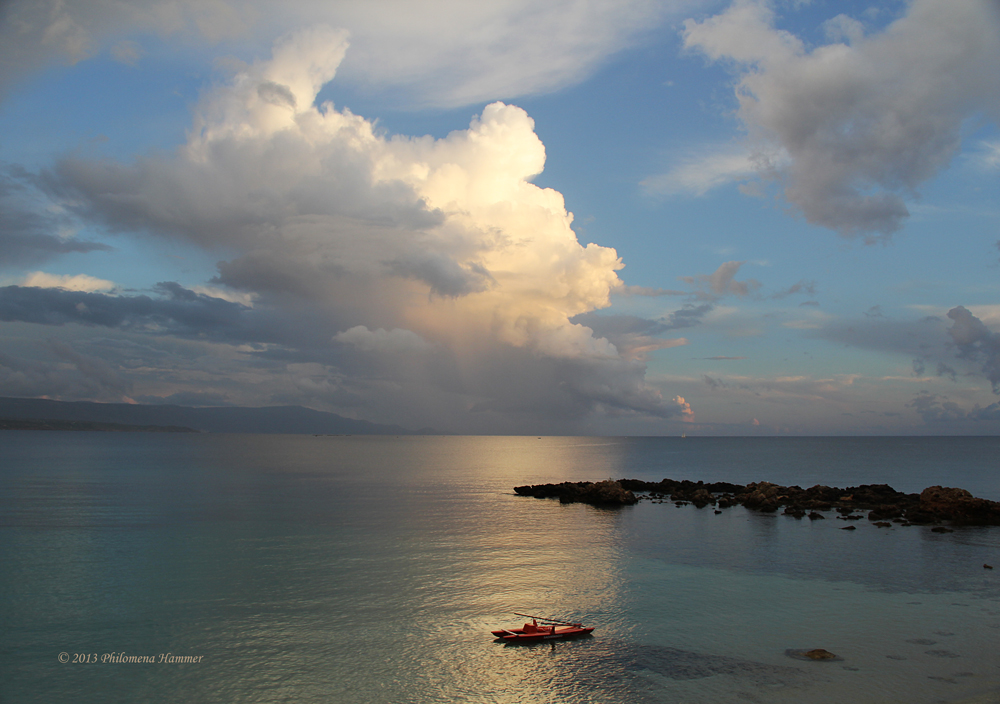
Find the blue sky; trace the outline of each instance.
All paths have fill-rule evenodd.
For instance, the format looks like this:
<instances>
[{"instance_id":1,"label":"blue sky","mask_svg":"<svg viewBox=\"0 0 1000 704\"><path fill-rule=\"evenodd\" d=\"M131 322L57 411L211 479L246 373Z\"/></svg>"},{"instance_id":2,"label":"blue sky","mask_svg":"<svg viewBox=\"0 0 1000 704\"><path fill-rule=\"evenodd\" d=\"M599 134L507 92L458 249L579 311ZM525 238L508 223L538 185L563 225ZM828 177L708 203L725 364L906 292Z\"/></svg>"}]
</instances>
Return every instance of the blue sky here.
<instances>
[{"instance_id":1,"label":"blue sky","mask_svg":"<svg viewBox=\"0 0 1000 704\"><path fill-rule=\"evenodd\" d=\"M526 2L290 2L154 0L65 3L13 1L0 11L0 395L190 405L303 405L366 420L468 433L705 434L995 434L1000 426L1000 76L1000 8L993 0L865 2Z\"/></svg>"}]
</instances>

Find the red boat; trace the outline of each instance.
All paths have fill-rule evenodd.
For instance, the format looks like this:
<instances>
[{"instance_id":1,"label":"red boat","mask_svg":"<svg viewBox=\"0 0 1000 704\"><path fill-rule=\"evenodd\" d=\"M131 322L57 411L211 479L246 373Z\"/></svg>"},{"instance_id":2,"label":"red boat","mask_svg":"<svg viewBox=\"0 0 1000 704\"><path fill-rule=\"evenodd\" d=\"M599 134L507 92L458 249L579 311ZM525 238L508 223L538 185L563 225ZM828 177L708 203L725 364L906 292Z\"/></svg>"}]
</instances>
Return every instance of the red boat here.
<instances>
[{"instance_id":1,"label":"red boat","mask_svg":"<svg viewBox=\"0 0 1000 704\"><path fill-rule=\"evenodd\" d=\"M593 631L594 627L585 627L580 623L574 623L516 613L514 614L532 619L531 623L525 623L521 628L502 629L491 631L498 640L508 642L534 642L577 637L588 635ZM539 625L539 619L544 623Z\"/></svg>"}]
</instances>

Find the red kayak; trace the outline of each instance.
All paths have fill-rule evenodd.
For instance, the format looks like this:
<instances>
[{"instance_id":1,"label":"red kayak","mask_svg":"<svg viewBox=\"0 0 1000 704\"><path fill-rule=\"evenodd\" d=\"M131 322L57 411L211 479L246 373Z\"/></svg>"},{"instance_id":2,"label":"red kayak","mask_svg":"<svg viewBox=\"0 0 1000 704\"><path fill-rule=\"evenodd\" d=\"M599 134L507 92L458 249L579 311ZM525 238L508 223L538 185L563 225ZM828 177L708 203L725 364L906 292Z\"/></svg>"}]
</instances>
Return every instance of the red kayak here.
<instances>
[{"instance_id":1,"label":"red kayak","mask_svg":"<svg viewBox=\"0 0 1000 704\"><path fill-rule=\"evenodd\" d=\"M521 628L501 629L492 631L493 635L499 640L507 642L535 642L549 640L573 638L589 634L595 629L591 627L585 627L579 623L572 623L521 614L514 614L532 618L531 623L525 623ZM543 625L538 625L538 620L543 620Z\"/></svg>"}]
</instances>

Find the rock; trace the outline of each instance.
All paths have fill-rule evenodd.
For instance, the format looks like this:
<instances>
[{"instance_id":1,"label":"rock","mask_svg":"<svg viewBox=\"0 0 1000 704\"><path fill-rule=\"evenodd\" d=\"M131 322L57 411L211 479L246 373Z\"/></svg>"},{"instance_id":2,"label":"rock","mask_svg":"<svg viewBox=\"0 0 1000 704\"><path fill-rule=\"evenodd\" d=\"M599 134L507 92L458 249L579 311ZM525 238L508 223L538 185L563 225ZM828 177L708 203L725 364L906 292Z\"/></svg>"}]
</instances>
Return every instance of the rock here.
<instances>
[{"instance_id":1,"label":"rock","mask_svg":"<svg viewBox=\"0 0 1000 704\"><path fill-rule=\"evenodd\" d=\"M934 515L918 508L911 508L905 512L905 518L910 524L925 525L934 523L936 520Z\"/></svg>"},{"instance_id":2,"label":"rock","mask_svg":"<svg viewBox=\"0 0 1000 704\"><path fill-rule=\"evenodd\" d=\"M880 521L874 523L874 525L880 528L885 528L893 526L890 522Z\"/></svg>"},{"instance_id":3,"label":"rock","mask_svg":"<svg viewBox=\"0 0 1000 704\"><path fill-rule=\"evenodd\" d=\"M993 568L993 566L984 563L984 566L983 564L984 569L988 569L992 570Z\"/></svg>"},{"instance_id":4,"label":"rock","mask_svg":"<svg viewBox=\"0 0 1000 704\"><path fill-rule=\"evenodd\" d=\"M938 486L933 486L925 489L919 496L919 510L932 515L939 520L948 520L956 523L974 525L1000 525L1000 503L974 497L971 493L963 489Z\"/></svg>"},{"instance_id":5,"label":"rock","mask_svg":"<svg viewBox=\"0 0 1000 704\"><path fill-rule=\"evenodd\" d=\"M826 517L815 511L808 513L808 518L811 520L822 520Z\"/></svg>"},{"instance_id":6,"label":"rock","mask_svg":"<svg viewBox=\"0 0 1000 704\"><path fill-rule=\"evenodd\" d=\"M692 503L698 508L702 508L707 505L715 503L715 498L704 488L700 488L694 492L691 498Z\"/></svg>"},{"instance_id":7,"label":"rock","mask_svg":"<svg viewBox=\"0 0 1000 704\"><path fill-rule=\"evenodd\" d=\"M597 505L613 505L617 506L632 505L638 502L633 492L624 489L618 481L610 480L594 483L582 490L582 502Z\"/></svg>"},{"instance_id":8,"label":"rock","mask_svg":"<svg viewBox=\"0 0 1000 704\"><path fill-rule=\"evenodd\" d=\"M940 533L951 533L955 531L954 530L939 526L931 529L931 532Z\"/></svg>"},{"instance_id":9,"label":"rock","mask_svg":"<svg viewBox=\"0 0 1000 704\"><path fill-rule=\"evenodd\" d=\"M851 525L841 528L841 530L847 530L851 531L856 530L856 526L852 525Z\"/></svg>"},{"instance_id":10,"label":"rock","mask_svg":"<svg viewBox=\"0 0 1000 704\"><path fill-rule=\"evenodd\" d=\"M760 510L771 511L777 510L779 504L777 500L780 491L783 487L767 482L760 482L747 485L749 493L744 496L740 497L744 505L749 508L755 508ZM773 504L774 508L770 508Z\"/></svg>"},{"instance_id":11,"label":"rock","mask_svg":"<svg viewBox=\"0 0 1000 704\"><path fill-rule=\"evenodd\" d=\"M805 650L790 649L785 651L785 654L790 657L801 660L824 661L842 661L843 659L824 649L818 648L819 649Z\"/></svg>"},{"instance_id":12,"label":"rock","mask_svg":"<svg viewBox=\"0 0 1000 704\"><path fill-rule=\"evenodd\" d=\"M578 502L601 506L617 506L630 505L638 503L638 499L632 491L625 490L618 481L611 480L594 483L589 482L549 484L515 487L514 491L519 495L540 498L558 498L561 503L574 503Z\"/></svg>"},{"instance_id":13,"label":"rock","mask_svg":"<svg viewBox=\"0 0 1000 704\"><path fill-rule=\"evenodd\" d=\"M825 660L836 659L837 656L824 649L814 649L804 653L805 656L813 660Z\"/></svg>"}]
</instances>

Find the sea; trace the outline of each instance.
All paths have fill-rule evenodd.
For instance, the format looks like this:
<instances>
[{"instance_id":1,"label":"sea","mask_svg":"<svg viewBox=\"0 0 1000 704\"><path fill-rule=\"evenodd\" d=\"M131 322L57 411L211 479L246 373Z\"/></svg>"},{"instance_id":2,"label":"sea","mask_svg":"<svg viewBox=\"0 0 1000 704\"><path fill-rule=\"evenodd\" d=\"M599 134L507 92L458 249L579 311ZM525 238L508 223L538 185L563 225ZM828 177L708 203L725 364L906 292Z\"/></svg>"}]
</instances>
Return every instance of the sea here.
<instances>
[{"instance_id":1,"label":"sea","mask_svg":"<svg viewBox=\"0 0 1000 704\"><path fill-rule=\"evenodd\" d=\"M1000 500L1000 438L668 438L247 435L6 431L0 432L0 703L210 702L371 704L572 702L606 704L762 702L868 703L1000 702L1000 527L958 527L944 534L919 526L879 528L867 520L848 522L827 511L823 520L649 501L614 510L515 495L513 487L524 484L626 478L848 486L882 482L909 493L934 485L962 487L983 498ZM528 621L517 613L583 622L595 628L592 637L533 645L497 643L489 631ZM803 661L800 652L820 647L837 658Z\"/></svg>"}]
</instances>

